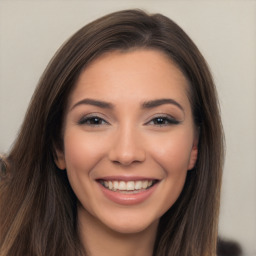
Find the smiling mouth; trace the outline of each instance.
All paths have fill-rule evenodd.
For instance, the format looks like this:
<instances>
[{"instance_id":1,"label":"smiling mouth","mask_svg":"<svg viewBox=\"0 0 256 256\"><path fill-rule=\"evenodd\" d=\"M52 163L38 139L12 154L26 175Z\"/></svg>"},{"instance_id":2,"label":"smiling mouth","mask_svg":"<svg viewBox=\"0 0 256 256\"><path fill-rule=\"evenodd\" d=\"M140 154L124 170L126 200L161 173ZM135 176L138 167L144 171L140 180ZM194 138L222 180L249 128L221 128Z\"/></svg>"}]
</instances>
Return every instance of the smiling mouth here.
<instances>
[{"instance_id":1,"label":"smiling mouth","mask_svg":"<svg viewBox=\"0 0 256 256\"><path fill-rule=\"evenodd\" d=\"M158 181L159 180L146 180L126 181L120 181L112 180L114 181L104 180L99 180L99 182L102 186L111 191L117 192L125 194L132 194L139 193L148 189L155 185Z\"/></svg>"}]
</instances>

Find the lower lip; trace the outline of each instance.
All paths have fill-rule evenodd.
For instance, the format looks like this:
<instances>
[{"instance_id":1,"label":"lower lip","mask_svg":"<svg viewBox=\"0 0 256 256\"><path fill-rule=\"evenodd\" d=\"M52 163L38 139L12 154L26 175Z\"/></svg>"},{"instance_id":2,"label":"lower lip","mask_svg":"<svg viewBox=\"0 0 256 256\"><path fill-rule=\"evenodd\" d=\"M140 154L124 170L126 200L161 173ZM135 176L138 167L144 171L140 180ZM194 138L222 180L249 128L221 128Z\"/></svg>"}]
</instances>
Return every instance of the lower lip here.
<instances>
[{"instance_id":1,"label":"lower lip","mask_svg":"<svg viewBox=\"0 0 256 256\"><path fill-rule=\"evenodd\" d=\"M114 202L118 204L125 205L133 205L141 203L147 200L152 194L155 191L158 184L156 184L149 188L143 191L133 194L127 194L121 193L117 191L112 191L99 184L100 187L104 195L109 199Z\"/></svg>"}]
</instances>

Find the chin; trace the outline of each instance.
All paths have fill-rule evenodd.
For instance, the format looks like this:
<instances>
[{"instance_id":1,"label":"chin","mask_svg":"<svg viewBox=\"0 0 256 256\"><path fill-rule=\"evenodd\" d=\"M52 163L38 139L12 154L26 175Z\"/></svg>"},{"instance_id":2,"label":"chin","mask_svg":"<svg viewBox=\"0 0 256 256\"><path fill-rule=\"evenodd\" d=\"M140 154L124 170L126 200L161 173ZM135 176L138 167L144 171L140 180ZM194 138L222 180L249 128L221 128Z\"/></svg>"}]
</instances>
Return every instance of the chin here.
<instances>
[{"instance_id":1,"label":"chin","mask_svg":"<svg viewBox=\"0 0 256 256\"><path fill-rule=\"evenodd\" d=\"M109 220L104 221L104 225L105 225L110 229L115 232L126 235L130 234L134 234L143 232L149 229L157 229L158 223L159 223L159 219L155 220L156 219L148 219L144 217L143 216L139 218L135 216L131 216L126 218L124 217L120 218L116 218Z\"/></svg>"},{"instance_id":2,"label":"chin","mask_svg":"<svg viewBox=\"0 0 256 256\"><path fill-rule=\"evenodd\" d=\"M119 233L124 234L133 234L142 232L147 229L148 229L148 226L147 225L141 226L143 225L137 226L139 225L129 225L125 224L123 225L122 224L112 227L112 230Z\"/></svg>"}]
</instances>

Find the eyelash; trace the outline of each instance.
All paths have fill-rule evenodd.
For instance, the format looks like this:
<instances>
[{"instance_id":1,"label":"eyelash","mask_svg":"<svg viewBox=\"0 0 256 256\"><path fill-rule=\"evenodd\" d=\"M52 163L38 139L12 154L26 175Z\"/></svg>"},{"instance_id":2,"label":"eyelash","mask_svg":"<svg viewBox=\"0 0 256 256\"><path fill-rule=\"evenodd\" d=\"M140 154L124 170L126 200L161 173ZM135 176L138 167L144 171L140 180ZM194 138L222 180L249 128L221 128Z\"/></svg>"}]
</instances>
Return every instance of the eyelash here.
<instances>
[{"instance_id":1,"label":"eyelash","mask_svg":"<svg viewBox=\"0 0 256 256\"><path fill-rule=\"evenodd\" d=\"M163 126L176 125L180 123L178 120L169 116L159 116L155 117L146 123L144 124L147 125L154 125L162 127ZM79 120L78 124L81 125L95 126L99 126L109 124L109 123L102 118L98 116L86 116L88 117L83 117L83 118Z\"/></svg>"},{"instance_id":2,"label":"eyelash","mask_svg":"<svg viewBox=\"0 0 256 256\"><path fill-rule=\"evenodd\" d=\"M79 120L78 124L83 125L94 126L98 126L108 124L110 124L102 118L98 116L86 116ZM95 123L89 123L93 121Z\"/></svg>"},{"instance_id":3,"label":"eyelash","mask_svg":"<svg viewBox=\"0 0 256 256\"><path fill-rule=\"evenodd\" d=\"M145 124L160 126L160 127L165 126L173 125L177 125L181 122L176 119L172 117L168 116L159 116L155 117Z\"/></svg>"}]
</instances>

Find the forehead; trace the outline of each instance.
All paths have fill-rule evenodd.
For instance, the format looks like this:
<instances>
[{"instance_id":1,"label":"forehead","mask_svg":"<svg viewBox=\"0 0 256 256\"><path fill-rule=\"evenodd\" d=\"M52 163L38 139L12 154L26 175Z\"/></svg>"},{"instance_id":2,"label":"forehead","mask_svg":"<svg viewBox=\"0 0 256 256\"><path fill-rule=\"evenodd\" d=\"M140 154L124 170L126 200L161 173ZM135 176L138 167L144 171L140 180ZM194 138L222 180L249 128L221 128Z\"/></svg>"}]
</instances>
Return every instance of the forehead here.
<instances>
[{"instance_id":1,"label":"forehead","mask_svg":"<svg viewBox=\"0 0 256 256\"><path fill-rule=\"evenodd\" d=\"M124 98L141 95L146 98L169 96L175 95L179 98L187 98L189 88L189 84L185 77L177 66L166 54L158 50L146 49L137 49L130 51L114 51L103 54L88 65L80 75L78 80L70 96L70 102L80 99L85 96L90 97L101 97L111 99Z\"/></svg>"}]
</instances>

